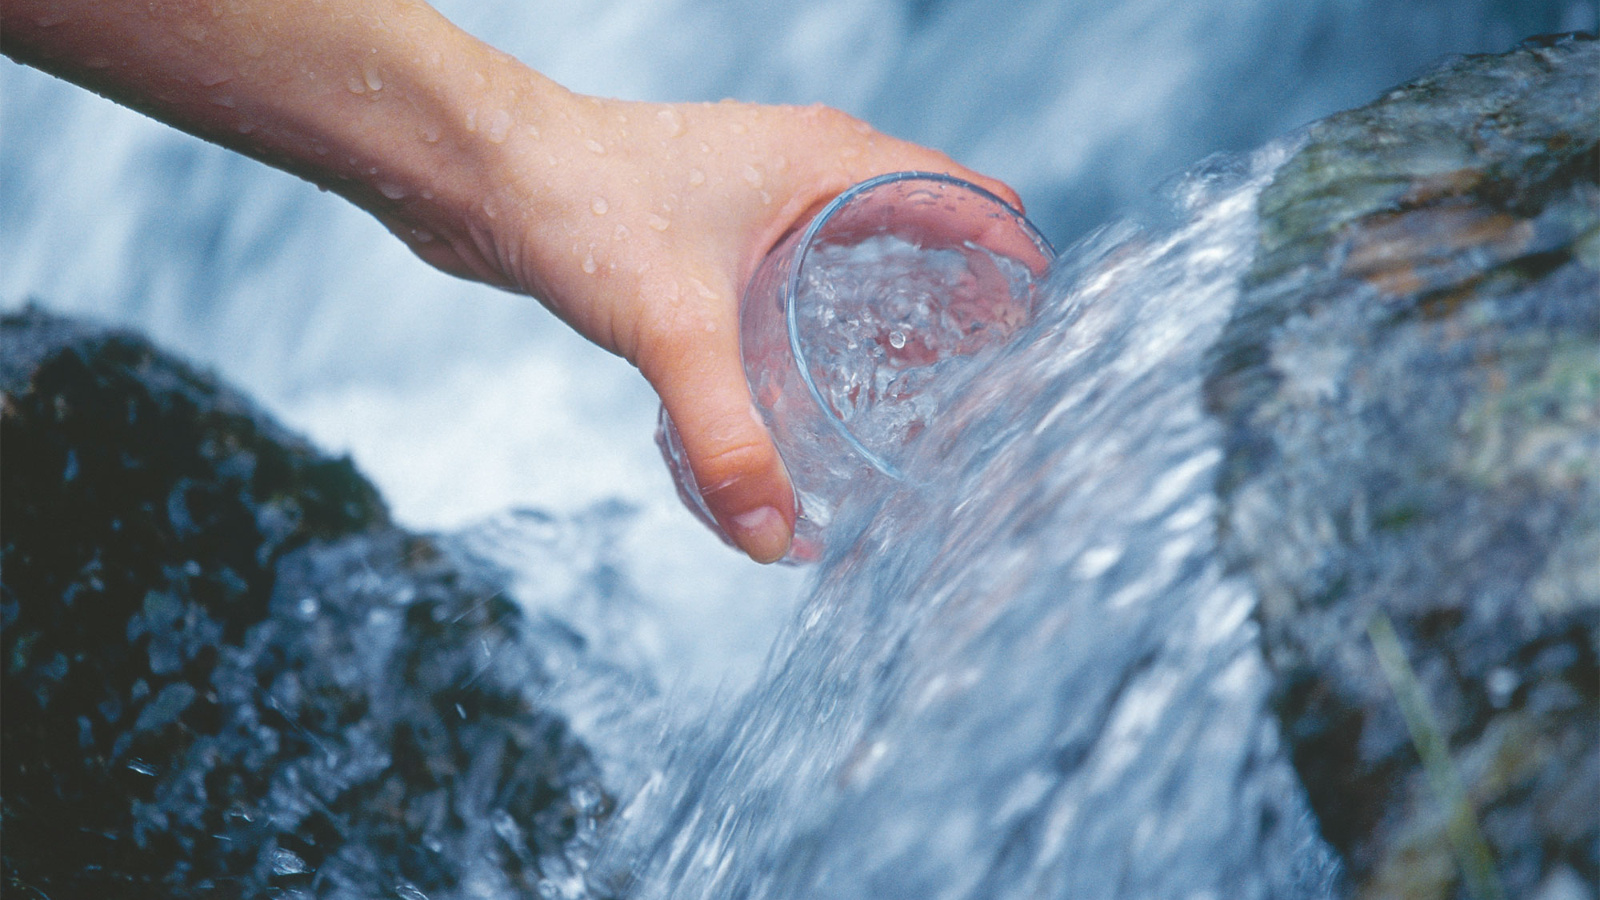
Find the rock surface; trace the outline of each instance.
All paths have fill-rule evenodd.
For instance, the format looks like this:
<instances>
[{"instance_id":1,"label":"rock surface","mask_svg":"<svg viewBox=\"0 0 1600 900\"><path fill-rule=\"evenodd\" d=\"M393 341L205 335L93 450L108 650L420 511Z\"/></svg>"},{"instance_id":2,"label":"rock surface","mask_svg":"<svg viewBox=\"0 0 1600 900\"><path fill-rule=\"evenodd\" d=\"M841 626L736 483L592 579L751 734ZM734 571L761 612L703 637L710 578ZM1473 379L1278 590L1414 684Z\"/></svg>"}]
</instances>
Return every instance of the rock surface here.
<instances>
[{"instance_id":1,"label":"rock surface","mask_svg":"<svg viewBox=\"0 0 1600 900\"><path fill-rule=\"evenodd\" d=\"M1600 873L1600 427L1600 47L1590 35L1530 41L1504 56L1458 58L1367 106L1315 124L1262 196L1260 248L1208 381L1208 402L1227 428L1222 521L1226 552L1258 587L1264 647L1278 678L1276 711L1326 836L1345 858L1355 897L1593 897Z\"/></svg>"},{"instance_id":2,"label":"rock surface","mask_svg":"<svg viewBox=\"0 0 1600 900\"><path fill-rule=\"evenodd\" d=\"M538 699L546 674L535 633L493 574L466 565L435 542L393 528L375 490L344 460L329 460L264 417L241 397L128 334L110 333L30 310L0 321L3 467L3 736L0 740L4 891L7 897L431 897L536 895L542 879L569 879L608 805L588 752Z\"/></svg>"}]
</instances>

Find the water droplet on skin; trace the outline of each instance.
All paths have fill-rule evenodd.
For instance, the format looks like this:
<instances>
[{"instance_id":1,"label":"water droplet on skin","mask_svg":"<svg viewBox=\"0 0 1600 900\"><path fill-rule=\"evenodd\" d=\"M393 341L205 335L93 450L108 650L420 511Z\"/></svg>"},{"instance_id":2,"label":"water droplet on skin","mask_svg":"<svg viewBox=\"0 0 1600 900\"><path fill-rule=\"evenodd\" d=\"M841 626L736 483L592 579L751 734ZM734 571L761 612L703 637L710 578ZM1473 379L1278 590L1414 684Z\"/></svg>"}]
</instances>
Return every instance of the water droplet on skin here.
<instances>
[{"instance_id":1,"label":"water droplet on skin","mask_svg":"<svg viewBox=\"0 0 1600 900\"><path fill-rule=\"evenodd\" d=\"M592 252L586 253L581 266L582 270L587 274L593 275L597 270L597 264Z\"/></svg>"},{"instance_id":2,"label":"water droplet on skin","mask_svg":"<svg viewBox=\"0 0 1600 900\"><path fill-rule=\"evenodd\" d=\"M717 299L718 294L698 279L690 278L689 282L691 286L699 296L705 299Z\"/></svg>"},{"instance_id":3,"label":"water droplet on skin","mask_svg":"<svg viewBox=\"0 0 1600 900\"><path fill-rule=\"evenodd\" d=\"M249 122L240 122L236 127L238 132L243 135L248 135L252 133L256 130L256 124Z\"/></svg>"},{"instance_id":4,"label":"water droplet on skin","mask_svg":"<svg viewBox=\"0 0 1600 900\"><path fill-rule=\"evenodd\" d=\"M764 176L760 169L752 165L746 165L742 172L742 176L745 181L753 187L760 188L764 181Z\"/></svg>"},{"instance_id":5,"label":"water droplet on skin","mask_svg":"<svg viewBox=\"0 0 1600 900\"><path fill-rule=\"evenodd\" d=\"M213 105L225 108L234 108L236 104L234 98L230 95L223 94L212 98L210 101Z\"/></svg>"},{"instance_id":6,"label":"water droplet on skin","mask_svg":"<svg viewBox=\"0 0 1600 900\"><path fill-rule=\"evenodd\" d=\"M706 180L706 176L704 172L697 168L692 168L688 177L689 185L696 186L703 184Z\"/></svg>"},{"instance_id":7,"label":"water droplet on skin","mask_svg":"<svg viewBox=\"0 0 1600 900\"><path fill-rule=\"evenodd\" d=\"M420 229L412 229L411 232L412 239L417 243L422 244L431 243L436 237L430 232Z\"/></svg>"},{"instance_id":8,"label":"water droplet on skin","mask_svg":"<svg viewBox=\"0 0 1600 900\"><path fill-rule=\"evenodd\" d=\"M779 172L783 172L787 170L789 166L789 162L786 157L779 155L773 163L773 169Z\"/></svg>"},{"instance_id":9,"label":"water droplet on skin","mask_svg":"<svg viewBox=\"0 0 1600 900\"><path fill-rule=\"evenodd\" d=\"M704 154L710 154L712 149L709 143L701 141L700 145L700 151Z\"/></svg>"},{"instance_id":10,"label":"water droplet on skin","mask_svg":"<svg viewBox=\"0 0 1600 900\"><path fill-rule=\"evenodd\" d=\"M373 166L368 168L367 173L370 176L374 176L378 174L379 170L377 166Z\"/></svg>"},{"instance_id":11,"label":"water droplet on skin","mask_svg":"<svg viewBox=\"0 0 1600 900\"><path fill-rule=\"evenodd\" d=\"M329 148L325 145L319 142L317 142L312 144L312 149L315 154L319 156L327 156L330 152Z\"/></svg>"},{"instance_id":12,"label":"water droplet on skin","mask_svg":"<svg viewBox=\"0 0 1600 900\"><path fill-rule=\"evenodd\" d=\"M503 143L507 137L513 124L513 118L509 112L502 109L494 112L489 119L487 137L493 143Z\"/></svg>"},{"instance_id":13,"label":"water droplet on skin","mask_svg":"<svg viewBox=\"0 0 1600 900\"><path fill-rule=\"evenodd\" d=\"M483 211L487 218L493 220L497 218L498 211L492 200L485 200L482 204Z\"/></svg>"},{"instance_id":14,"label":"water droplet on skin","mask_svg":"<svg viewBox=\"0 0 1600 900\"><path fill-rule=\"evenodd\" d=\"M747 126L741 122L733 122L730 126L731 131L736 134L745 134L748 130Z\"/></svg>"},{"instance_id":15,"label":"water droplet on skin","mask_svg":"<svg viewBox=\"0 0 1600 900\"><path fill-rule=\"evenodd\" d=\"M214 87L230 80L232 76L229 73L221 71L213 71L211 72L204 72L199 75L197 79L198 83L204 87Z\"/></svg>"},{"instance_id":16,"label":"water droplet on skin","mask_svg":"<svg viewBox=\"0 0 1600 900\"><path fill-rule=\"evenodd\" d=\"M667 230L670 225L670 221L666 218L657 214L652 214L647 217L647 225L658 232Z\"/></svg>"},{"instance_id":17,"label":"water droplet on skin","mask_svg":"<svg viewBox=\"0 0 1600 900\"><path fill-rule=\"evenodd\" d=\"M430 144L437 143L441 137L441 132L437 126L431 124L425 127L421 133L422 140Z\"/></svg>"},{"instance_id":18,"label":"water droplet on skin","mask_svg":"<svg viewBox=\"0 0 1600 900\"><path fill-rule=\"evenodd\" d=\"M619 242L624 241L629 237L630 233L629 229L624 225L618 224L615 229L613 235L614 240Z\"/></svg>"},{"instance_id":19,"label":"water droplet on skin","mask_svg":"<svg viewBox=\"0 0 1600 900\"><path fill-rule=\"evenodd\" d=\"M430 190L426 190L421 191L420 196L424 201L432 201L435 195Z\"/></svg>"},{"instance_id":20,"label":"water droplet on skin","mask_svg":"<svg viewBox=\"0 0 1600 900\"><path fill-rule=\"evenodd\" d=\"M596 215L604 215L608 210L608 203L604 197L595 197L591 204L592 212Z\"/></svg>"},{"instance_id":21,"label":"water droplet on skin","mask_svg":"<svg viewBox=\"0 0 1600 900\"><path fill-rule=\"evenodd\" d=\"M538 139L540 135L539 129L535 126L530 124L523 127L528 136L533 139Z\"/></svg>"},{"instance_id":22,"label":"water droplet on skin","mask_svg":"<svg viewBox=\"0 0 1600 900\"><path fill-rule=\"evenodd\" d=\"M763 190L759 192L761 201L764 205L770 205L772 201L772 196L767 191Z\"/></svg>"},{"instance_id":23,"label":"water droplet on skin","mask_svg":"<svg viewBox=\"0 0 1600 900\"><path fill-rule=\"evenodd\" d=\"M381 181L378 185L379 192L386 198L390 200L398 200L403 199L406 195L405 189L400 185Z\"/></svg>"},{"instance_id":24,"label":"water droplet on skin","mask_svg":"<svg viewBox=\"0 0 1600 900\"><path fill-rule=\"evenodd\" d=\"M372 91L376 92L381 90L383 86L383 80L380 73L376 67L369 66L364 69L363 77L366 87Z\"/></svg>"},{"instance_id":25,"label":"water droplet on skin","mask_svg":"<svg viewBox=\"0 0 1600 900\"><path fill-rule=\"evenodd\" d=\"M347 88L350 93L358 95L365 93L366 89L365 83L355 75L351 75L347 81Z\"/></svg>"},{"instance_id":26,"label":"water droplet on skin","mask_svg":"<svg viewBox=\"0 0 1600 900\"><path fill-rule=\"evenodd\" d=\"M889 342L892 347L896 349L903 349L906 343L906 335L899 330L890 332L889 338Z\"/></svg>"},{"instance_id":27,"label":"water droplet on skin","mask_svg":"<svg viewBox=\"0 0 1600 900\"><path fill-rule=\"evenodd\" d=\"M864 135L872 134L872 127L866 123L861 121L857 121L853 125L854 130L858 133Z\"/></svg>"},{"instance_id":28,"label":"water droplet on skin","mask_svg":"<svg viewBox=\"0 0 1600 900\"><path fill-rule=\"evenodd\" d=\"M604 154L606 150L605 146L598 141L591 138L585 140L585 146L591 151L596 154Z\"/></svg>"},{"instance_id":29,"label":"water droplet on skin","mask_svg":"<svg viewBox=\"0 0 1600 900\"><path fill-rule=\"evenodd\" d=\"M668 137L676 137L682 134L684 130L682 118L675 110L669 108L658 111L657 118L666 130Z\"/></svg>"}]
</instances>

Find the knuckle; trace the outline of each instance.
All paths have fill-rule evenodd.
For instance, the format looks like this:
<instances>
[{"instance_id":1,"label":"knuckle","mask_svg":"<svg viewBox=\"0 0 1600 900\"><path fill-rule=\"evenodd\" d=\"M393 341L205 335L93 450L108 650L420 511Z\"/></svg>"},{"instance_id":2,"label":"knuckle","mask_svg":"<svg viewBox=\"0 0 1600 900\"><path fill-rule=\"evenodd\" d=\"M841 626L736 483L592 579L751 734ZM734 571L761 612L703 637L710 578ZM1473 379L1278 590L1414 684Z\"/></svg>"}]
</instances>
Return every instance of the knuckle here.
<instances>
[{"instance_id":1,"label":"knuckle","mask_svg":"<svg viewBox=\"0 0 1600 900\"><path fill-rule=\"evenodd\" d=\"M695 468L697 478L704 487L702 494L709 496L748 479L766 473L776 464L776 452L768 442L757 437L750 437L743 440L722 446L706 454Z\"/></svg>"}]
</instances>

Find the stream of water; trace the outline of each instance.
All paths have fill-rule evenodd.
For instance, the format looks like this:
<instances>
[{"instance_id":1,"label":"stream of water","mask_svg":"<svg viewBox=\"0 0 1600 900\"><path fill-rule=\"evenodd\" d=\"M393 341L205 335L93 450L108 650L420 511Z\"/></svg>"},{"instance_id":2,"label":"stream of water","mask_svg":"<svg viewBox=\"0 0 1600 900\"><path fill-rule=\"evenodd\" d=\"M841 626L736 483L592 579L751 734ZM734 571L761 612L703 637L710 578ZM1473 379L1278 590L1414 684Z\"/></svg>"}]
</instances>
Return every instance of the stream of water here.
<instances>
[{"instance_id":1,"label":"stream of water","mask_svg":"<svg viewBox=\"0 0 1600 900\"><path fill-rule=\"evenodd\" d=\"M1337 875L1310 822L1264 705L1267 684L1251 621L1252 595L1215 558L1213 472L1221 458L1217 428L1202 410L1200 386L1207 349L1226 320L1255 243L1254 198L1288 148L1279 144L1246 158L1210 162L1177 188L1174 222L1106 229L1064 255L1046 286L1040 317L997 361L949 392L907 472L910 486L848 500L835 527L859 527L861 536L825 559L797 620L781 637L765 675L717 728L693 728L670 761L642 777L600 874L639 898L989 898L1038 896L1172 898L1329 896Z\"/></svg>"}]
</instances>

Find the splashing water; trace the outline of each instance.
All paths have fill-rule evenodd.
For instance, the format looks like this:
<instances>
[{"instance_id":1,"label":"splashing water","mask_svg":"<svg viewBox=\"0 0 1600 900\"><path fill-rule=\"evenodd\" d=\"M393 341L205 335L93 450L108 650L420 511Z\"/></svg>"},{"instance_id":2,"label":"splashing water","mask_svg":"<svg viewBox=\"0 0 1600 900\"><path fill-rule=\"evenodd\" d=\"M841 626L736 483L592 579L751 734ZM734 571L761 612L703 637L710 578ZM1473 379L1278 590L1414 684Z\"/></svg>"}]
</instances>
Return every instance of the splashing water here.
<instances>
[{"instance_id":1,"label":"splashing water","mask_svg":"<svg viewBox=\"0 0 1600 900\"><path fill-rule=\"evenodd\" d=\"M853 244L827 244L811 249L796 296L796 323L810 373L832 413L870 450L892 460L937 410L931 386L961 379L962 372L988 357L979 351L1004 343L1030 316L1031 278L1026 266L973 245L969 250L924 249L893 235L878 235ZM975 276L969 256L981 253L992 264L993 278Z\"/></svg>"},{"instance_id":2,"label":"splashing water","mask_svg":"<svg viewBox=\"0 0 1600 900\"><path fill-rule=\"evenodd\" d=\"M950 392L911 464L924 487L887 486L881 496L856 498L843 512L861 532L822 563L814 590L762 679L720 728L707 729L646 785L621 813L615 842L598 871L633 898L1313 897L1330 894L1336 873L1308 815L1264 704L1267 684L1250 617L1253 597L1215 558L1213 474L1220 459L1217 428L1203 412L1200 389L1206 351L1227 318L1255 242L1255 195L1290 148L1278 145L1251 158L1210 164L1177 189L1178 221L1165 229L1109 228L1061 259L1045 287L1039 317L995 362Z\"/></svg>"}]
</instances>

